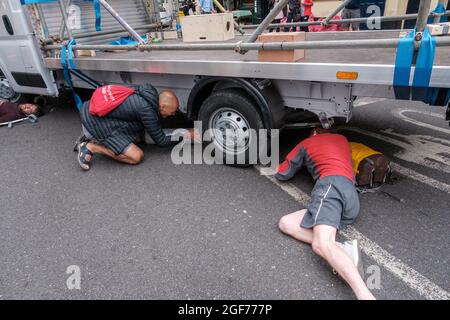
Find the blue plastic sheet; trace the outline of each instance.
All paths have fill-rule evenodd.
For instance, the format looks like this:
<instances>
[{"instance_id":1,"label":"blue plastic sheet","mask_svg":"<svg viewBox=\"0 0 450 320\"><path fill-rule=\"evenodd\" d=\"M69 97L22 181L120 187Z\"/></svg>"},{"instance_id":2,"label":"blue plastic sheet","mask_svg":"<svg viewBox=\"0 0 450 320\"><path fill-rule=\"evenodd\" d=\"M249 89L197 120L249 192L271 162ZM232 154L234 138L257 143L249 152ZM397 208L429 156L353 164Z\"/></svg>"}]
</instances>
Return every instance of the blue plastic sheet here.
<instances>
[{"instance_id":1,"label":"blue plastic sheet","mask_svg":"<svg viewBox=\"0 0 450 320\"><path fill-rule=\"evenodd\" d=\"M137 45L138 43L138 42L129 36L125 36L121 37L117 40L113 41L108 44L112 45ZM147 35L142 35L144 36L141 36L144 41L147 42Z\"/></svg>"}]
</instances>

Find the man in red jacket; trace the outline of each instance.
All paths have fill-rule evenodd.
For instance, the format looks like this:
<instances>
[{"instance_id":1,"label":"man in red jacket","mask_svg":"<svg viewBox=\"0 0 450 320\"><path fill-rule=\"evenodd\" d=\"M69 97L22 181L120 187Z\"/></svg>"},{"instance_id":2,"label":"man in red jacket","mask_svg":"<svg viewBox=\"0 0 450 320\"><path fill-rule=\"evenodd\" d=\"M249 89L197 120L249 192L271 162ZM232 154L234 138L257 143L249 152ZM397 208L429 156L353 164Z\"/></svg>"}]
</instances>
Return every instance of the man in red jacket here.
<instances>
[{"instance_id":1,"label":"man in red jacket","mask_svg":"<svg viewBox=\"0 0 450 320\"><path fill-rule=\"evenodd\" d=\"M352 223L359 213L359 200L354 184L354 172L352 163L350 146L346 138L342 135L330 133L322 128L317 128L312 131L311 136L300 143L288 154L285 161L279 166L276 178L283 181L291 179L300 168L305 164L309 172L317 182L311 194L311 201L307 208L282 217L279 223L279 227L282 232L296 239L312 245L313 251L328 261L333 268L351 287L358 299L375 299L360 276L361 260L356 240L342 244L335 241L337 231L344 226Z\"/></svg>"}]
</instances>

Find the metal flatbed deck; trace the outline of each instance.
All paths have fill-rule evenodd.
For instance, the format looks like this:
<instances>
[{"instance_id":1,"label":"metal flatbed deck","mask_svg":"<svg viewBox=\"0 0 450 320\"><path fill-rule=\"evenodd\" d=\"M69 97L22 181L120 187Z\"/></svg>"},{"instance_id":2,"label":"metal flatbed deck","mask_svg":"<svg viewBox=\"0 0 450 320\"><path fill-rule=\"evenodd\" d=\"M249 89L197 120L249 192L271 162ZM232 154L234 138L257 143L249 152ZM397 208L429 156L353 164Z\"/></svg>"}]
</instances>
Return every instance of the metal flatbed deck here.
<instances>
[{"instance_id":1,"label":"metal flatbed deck","mask_svg":"<svg viewBox=\"0 0 450 320\"><path fill-rule=\"evenodd\" d=\"M355 71L360 74L357 80L348 82L364 84L392 85L396 50L381 48L375 49L306 50L306 58L297 62L286 63L282 62L258 62L257 51L249 51L245 56L231 51L163 51L141 52L133 51L111 52L97 52L96 57L84 57L76 59L77 68L82 70L99 71L113 71L143 73L197 75L260 78L294 80L343 82L335 78L337 71ZM362 32L343 32L307 33L307 41L320 40L340 40L397 38L400 31L364 31ZM436 51L434 67L430 85L436 87L450 87L450 47L438 47ZM61 69L60 59L45 58L46 65L52 69ZM236 36L233 42L246 40L247 36ZM165 40L167 44L181 42L176 40Z\"/></svg>"}]
</instances>

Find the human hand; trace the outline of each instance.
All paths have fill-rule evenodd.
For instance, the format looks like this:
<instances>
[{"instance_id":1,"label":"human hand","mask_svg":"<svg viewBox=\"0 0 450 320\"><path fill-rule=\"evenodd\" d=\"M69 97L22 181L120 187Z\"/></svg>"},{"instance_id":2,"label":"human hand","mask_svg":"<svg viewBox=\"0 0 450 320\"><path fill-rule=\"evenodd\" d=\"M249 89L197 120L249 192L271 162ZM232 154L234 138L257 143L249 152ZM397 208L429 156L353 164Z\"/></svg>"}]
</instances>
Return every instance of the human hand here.
<instances>
[{"instance_id":1,"label":"human hand","mask_svg":"<svg viewBox=\"0 0 450 320\"><path fill-rule=\"evenodd\" d=\"M184 139L196 142L197 143L201 143L202 141L201 136L198 131L192 128L192 129L187 130L183 137L184 137Z\"/></svg>"}]
</instances>

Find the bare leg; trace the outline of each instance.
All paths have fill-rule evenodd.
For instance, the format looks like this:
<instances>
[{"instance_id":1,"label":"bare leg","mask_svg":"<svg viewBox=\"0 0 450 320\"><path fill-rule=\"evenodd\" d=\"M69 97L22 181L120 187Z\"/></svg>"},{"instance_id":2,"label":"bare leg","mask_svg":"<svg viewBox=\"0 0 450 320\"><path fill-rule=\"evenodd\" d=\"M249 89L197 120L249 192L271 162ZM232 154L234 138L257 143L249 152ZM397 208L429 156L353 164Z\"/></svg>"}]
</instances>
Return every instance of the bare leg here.
<instances>
[{"instance_id":1,"label":"bare leg","mask_svg":"<svg viewBox=\"0 0 450 320\"><path fill-rule=\"evenodd\" d=\"M123 153L117 156L113 151L106 147L99 144L92 142L87 143L87 148L94 154L102 154L107 156L117 161L133 165L138 164L143 161L144 155L142 150L134 144L131 144L129 148ZM88 161L91 159L87 159Z\"/></svg>"},{"instance_id":2,"label":"bare leg","mask_svg":"<svg viewBox=\"0 0 450 320\"><path fill-rule=\"evenodd\" d=\"M314 252L324 258L350 286L359 300L371 300L375 299L374 297L365 284L352 260L342 247L335 242L336 232L337 230L333 227L325 225L319 225L313 228L313 240L312 245Z\"/></svg>"},{"instance_id":3,"label":"bare leg","mask_svg":"<svg viewBox=\"0 0 450 320\"><path fill-rule=\"evenodd\" d=\"M281 218L279 222L279 227L282 232L300 241L310 244L312 244L313 240L313 232L311 229L301 228L300 224L307 210L303 208L302 210L286 215Z\"/></svg>"}]
</instances>

